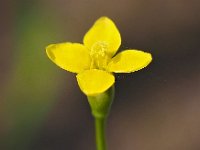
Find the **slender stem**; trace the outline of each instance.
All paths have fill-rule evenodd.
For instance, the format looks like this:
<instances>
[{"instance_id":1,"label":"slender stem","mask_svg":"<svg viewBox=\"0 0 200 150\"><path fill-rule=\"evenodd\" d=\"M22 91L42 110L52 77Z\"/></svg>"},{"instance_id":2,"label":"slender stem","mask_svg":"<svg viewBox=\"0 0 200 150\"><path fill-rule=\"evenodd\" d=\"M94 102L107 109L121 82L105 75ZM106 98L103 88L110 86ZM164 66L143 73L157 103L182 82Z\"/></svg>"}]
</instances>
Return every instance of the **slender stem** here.
<instances>
[{"instance_id":1,"label":"slender stem","mask_svg":"<svg viewBox=\"0 0 200 150\"><path fill-rule=\"evenodd\" d=\"M97 150L106 150L105 135L105 118L97 118L96 116L95 120L95 124L96 138L96 144Z\"/></svg>"}]
</instances>

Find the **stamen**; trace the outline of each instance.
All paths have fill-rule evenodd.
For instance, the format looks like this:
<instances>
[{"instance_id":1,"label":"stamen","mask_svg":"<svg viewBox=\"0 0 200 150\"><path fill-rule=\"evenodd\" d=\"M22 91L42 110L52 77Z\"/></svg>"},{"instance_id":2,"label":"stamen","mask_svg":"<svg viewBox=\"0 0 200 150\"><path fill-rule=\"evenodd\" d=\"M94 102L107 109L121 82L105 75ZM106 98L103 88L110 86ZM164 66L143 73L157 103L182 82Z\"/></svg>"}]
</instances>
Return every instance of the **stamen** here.
<instances>
[{"instance_id":1,"label":"stamen","mask_svg":"<svg viewBox=\"0 0 200 150\"><path fill-rule=\"evenodd\" d=\"M108 56L106 52L108 51L108 46L109 46L107 42L102 41L98 41L100 42L96 42L95 45L94 43L91 49L90 55L92 59L91 68L93 68L104 69L107 64L108 58Z\"/></svg>"}]
</instances>

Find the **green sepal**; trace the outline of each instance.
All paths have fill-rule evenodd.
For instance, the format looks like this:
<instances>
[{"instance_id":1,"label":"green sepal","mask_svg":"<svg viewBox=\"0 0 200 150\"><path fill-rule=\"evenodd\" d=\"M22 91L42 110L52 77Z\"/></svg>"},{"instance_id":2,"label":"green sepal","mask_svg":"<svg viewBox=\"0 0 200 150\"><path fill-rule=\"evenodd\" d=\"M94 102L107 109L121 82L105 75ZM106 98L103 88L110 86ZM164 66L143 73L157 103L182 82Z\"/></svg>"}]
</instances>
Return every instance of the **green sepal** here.
<instances>
[{"instance_id":1,"label":"green sepal","mask_svg":"<svg viewBox=\"0 0 200 150\"><path fill-rule=\"evenodd\" d=\"M107 117L107 116L109 113L110 108L114 98L114 84L113 86L103 93L93 96L87 96L89 103L91 108L92 114L95 118L103 118Z\"/></svg>"}]
</instances>

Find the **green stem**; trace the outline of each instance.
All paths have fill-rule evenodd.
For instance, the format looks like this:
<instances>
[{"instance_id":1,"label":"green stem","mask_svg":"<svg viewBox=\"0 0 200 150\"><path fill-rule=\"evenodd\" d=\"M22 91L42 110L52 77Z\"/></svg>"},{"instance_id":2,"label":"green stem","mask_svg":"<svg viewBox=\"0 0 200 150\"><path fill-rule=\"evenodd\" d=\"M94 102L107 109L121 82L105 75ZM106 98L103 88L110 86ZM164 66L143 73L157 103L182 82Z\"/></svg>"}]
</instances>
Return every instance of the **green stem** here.
<instances>
[{"instance_id":1,"label":"green stem","mask_svg":"<svg viewBox=\"0 0 200 150\"><path fill-rule=\"evenodd\" d=\"M95 123L96 139L96 144L97 150L106 150L105 134L105 120L106 120L105 118L101 118L95 117Z\"/></svg>"},{"instance_id":2,"label":"green stem","mask_svg":"<svg viewBox=\"0 0 200 150\"><path fill-rule=\"evenodd\" d=\"M113 86L106 91L97 95L89 96L87 96L88 100L89 103L91 108L92 114L95 120L95 124L96 138L96 144L97 150L106 150L105 133L105 124L107 117L108 116L111 105L114 98L114 86Z\"/></svg>"}]
</instances>

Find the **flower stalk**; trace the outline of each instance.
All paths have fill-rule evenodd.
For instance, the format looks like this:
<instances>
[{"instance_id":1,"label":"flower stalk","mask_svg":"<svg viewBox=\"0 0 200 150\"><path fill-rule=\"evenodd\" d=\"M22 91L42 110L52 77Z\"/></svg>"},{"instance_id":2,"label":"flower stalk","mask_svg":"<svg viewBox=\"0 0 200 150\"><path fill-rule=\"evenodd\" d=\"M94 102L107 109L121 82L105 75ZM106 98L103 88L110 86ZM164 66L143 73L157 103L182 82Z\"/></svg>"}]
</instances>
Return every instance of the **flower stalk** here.
<instances>
[{"instance_id":1,"label":"flower stalk","mask_svg":"<svg viewBox=\"0 0 200 150\"><path fill-rule=\"evenodd\" d=\"M106 118L95 118L95 126L96 142L96 146L97 150L106 150L106 146L105 133L105 126Z\"/></svg>"},{"instance_id":2,"label":"flower stalk","mask_svg":"<svg viewBox=\"0 0 200 150\"><path fill-rule=\"evenodd\" d=\"M92 114L95 120L95 128L96 140L96 144L97 150L106 150L105 130L105 126L106 120L108 116L110 109L111 106L114 98L114 86L113 86L106 91L106 92L93 96L88 96L88 100L91 108Z\"/></svg>"}]
</instances>

